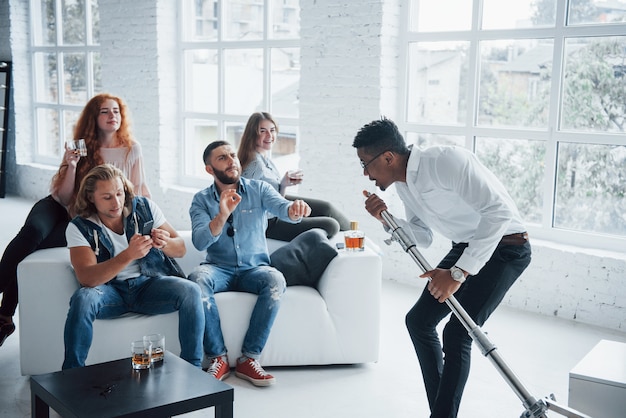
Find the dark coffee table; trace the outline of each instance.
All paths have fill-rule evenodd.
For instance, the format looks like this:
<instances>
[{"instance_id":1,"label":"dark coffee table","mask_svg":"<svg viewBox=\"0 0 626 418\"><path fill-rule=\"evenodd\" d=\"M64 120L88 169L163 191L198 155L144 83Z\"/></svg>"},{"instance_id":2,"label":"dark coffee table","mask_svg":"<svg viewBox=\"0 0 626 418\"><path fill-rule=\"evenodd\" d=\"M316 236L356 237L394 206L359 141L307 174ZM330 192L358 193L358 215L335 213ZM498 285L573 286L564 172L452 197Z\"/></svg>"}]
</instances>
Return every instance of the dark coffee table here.
<instances>
[{"instance_id":1,"label":"dark coffee table","mask_svg":"<svg viewBox=\"0 0 626 418\"><path fill-rule=\"evenodd\" d=\"M164 362L148 370L133 370L129 358L78 368L41 375L32 376L30 380L31 396L31 417L49 417L49 408L53 409L59 414L64 417L168 417L214 406L216 418L233 418L234 391L232 387L214 378L171 353L166 351Z\"/></svg>"}]
</instances>

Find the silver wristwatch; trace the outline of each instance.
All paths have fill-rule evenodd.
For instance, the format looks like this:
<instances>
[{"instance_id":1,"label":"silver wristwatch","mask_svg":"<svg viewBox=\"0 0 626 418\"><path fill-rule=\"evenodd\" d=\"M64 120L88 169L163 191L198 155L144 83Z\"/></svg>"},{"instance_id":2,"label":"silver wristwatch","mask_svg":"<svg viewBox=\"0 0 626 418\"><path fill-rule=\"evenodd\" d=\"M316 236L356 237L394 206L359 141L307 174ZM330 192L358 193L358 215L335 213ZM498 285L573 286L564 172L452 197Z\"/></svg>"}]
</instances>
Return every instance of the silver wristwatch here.
<instances>
[{"instance_id":1,"label":"silver wristwatch","mask_svg":"<svg viewBox=\"0 0 626 418\"><path fill-rule=\"evenodd\" d=\"M465 282L466 278L464 273L463 270L455 266L451 268L450 269L451 275L454 280L460 283L461 283Z\"/></svg>"}]
</instances>

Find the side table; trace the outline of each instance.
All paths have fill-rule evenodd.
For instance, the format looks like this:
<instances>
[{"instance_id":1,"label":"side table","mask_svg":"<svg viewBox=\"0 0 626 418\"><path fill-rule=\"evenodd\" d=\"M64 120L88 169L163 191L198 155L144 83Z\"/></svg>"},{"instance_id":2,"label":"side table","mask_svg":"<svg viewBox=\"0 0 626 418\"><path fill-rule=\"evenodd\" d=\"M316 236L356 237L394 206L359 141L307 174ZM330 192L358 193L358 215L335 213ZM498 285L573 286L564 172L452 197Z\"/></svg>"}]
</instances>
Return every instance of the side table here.
<instances>
[{"instance_id":1,"label":"side table","mask_svg":"<svg viewBox=\"0 0 626 418\"><path fill-rule=\"evenodd\" d=\"M569 394L568 405L595 418L611 418L623 416L626 409L626 344L616 341L602 340L569 372Z\"/></svg>"},{"instance_id":2,"label":"side table","mask_svg":"<svg viewBox=\"0 0 626 418\"><path fill-rule=\"evenodd\" d=\"M49 417L49 407L64 417L169 417L209 407L215 407L215 418L233 418L234 391L232 387L215 379L206 373L167 351L162 363L145 370L133 370L129 358L46 374L31 376L30 382L31 394L31 417Z\"/></svg>"}]
</instances>

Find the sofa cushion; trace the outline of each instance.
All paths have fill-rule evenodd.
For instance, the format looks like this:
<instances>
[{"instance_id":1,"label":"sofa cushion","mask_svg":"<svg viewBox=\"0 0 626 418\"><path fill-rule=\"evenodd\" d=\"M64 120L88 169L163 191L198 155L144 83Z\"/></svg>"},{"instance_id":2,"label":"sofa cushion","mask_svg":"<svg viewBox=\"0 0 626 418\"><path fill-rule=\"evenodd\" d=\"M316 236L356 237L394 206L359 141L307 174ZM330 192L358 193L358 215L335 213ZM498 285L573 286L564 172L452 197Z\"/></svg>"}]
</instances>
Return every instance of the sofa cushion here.
<instances>
[{"instance_id":1,"label":"sofa cushion","mask_svg":"<svg viewBox=\"0 0 626 418\"><path fill-rule=\"evenodd\" d=\"M327 237L325 231L319 228L314 228L300 234L290 242L275 251L271 255L271 264L284 274L286 280L287 286L302 285L316 287L319 280L322 274L330 262L338 253Z\"/></svg>"}]
</instances>

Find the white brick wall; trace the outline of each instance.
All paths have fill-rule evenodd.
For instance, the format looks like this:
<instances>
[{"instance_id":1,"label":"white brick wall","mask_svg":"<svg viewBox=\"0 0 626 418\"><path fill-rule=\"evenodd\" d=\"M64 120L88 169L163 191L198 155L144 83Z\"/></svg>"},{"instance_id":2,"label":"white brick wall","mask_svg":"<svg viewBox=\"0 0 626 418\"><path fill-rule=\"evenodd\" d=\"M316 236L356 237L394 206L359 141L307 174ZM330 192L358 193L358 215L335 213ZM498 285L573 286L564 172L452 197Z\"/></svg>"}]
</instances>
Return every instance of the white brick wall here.
<instances>
[{"instance_id":1,"label":"white brick wall","mask_svg":"<svg viewBox=\"0 0 626 418\"><path fill-rule=\"evenodd\" d=\"M399 121L398 68L402 65L398 52L398 17L407 13L405 0L318 0L301 2L301 72L300 101L301 165L307 176L299 194L327 198L360 223L360 227L383 251L384 278L423 287L416 264L395 244L389 248L382 242L387 236L377 222L364 211L361 189L373 190L373 185L364 177L351 144L355 134L362 125L383 115ZM143 146L149 183L155 198L172 224L179 229L189 228L188 209L194 191L172 186L179 171L180 134L176 118L179 102L177 38L176 28L178 16L176 3L169 0L108 0L100 3L104 86L111 92L125 98L131 110L134 132ZM626 270L626 257L622 254L596 253L551 245L533 239L533 262L505 298L505 304L527 310L620 330L626 329L626 286L622 285ZM0 36L10 21L11 51L15 69L14 80L16 92L16 175L11 176L9 191L28 197L41 197L47 193L49 181L56 167L43 167L31 164L32 131L30 58L28 54L28 1L10 0L10 20L5 7L0 7ZM434 245L422 253L434 266L448 249L448 242L437 236ZM391 213L403 216L402 206L393 189L381 194L388 203Z\"/></svg>"}]
</instances>

